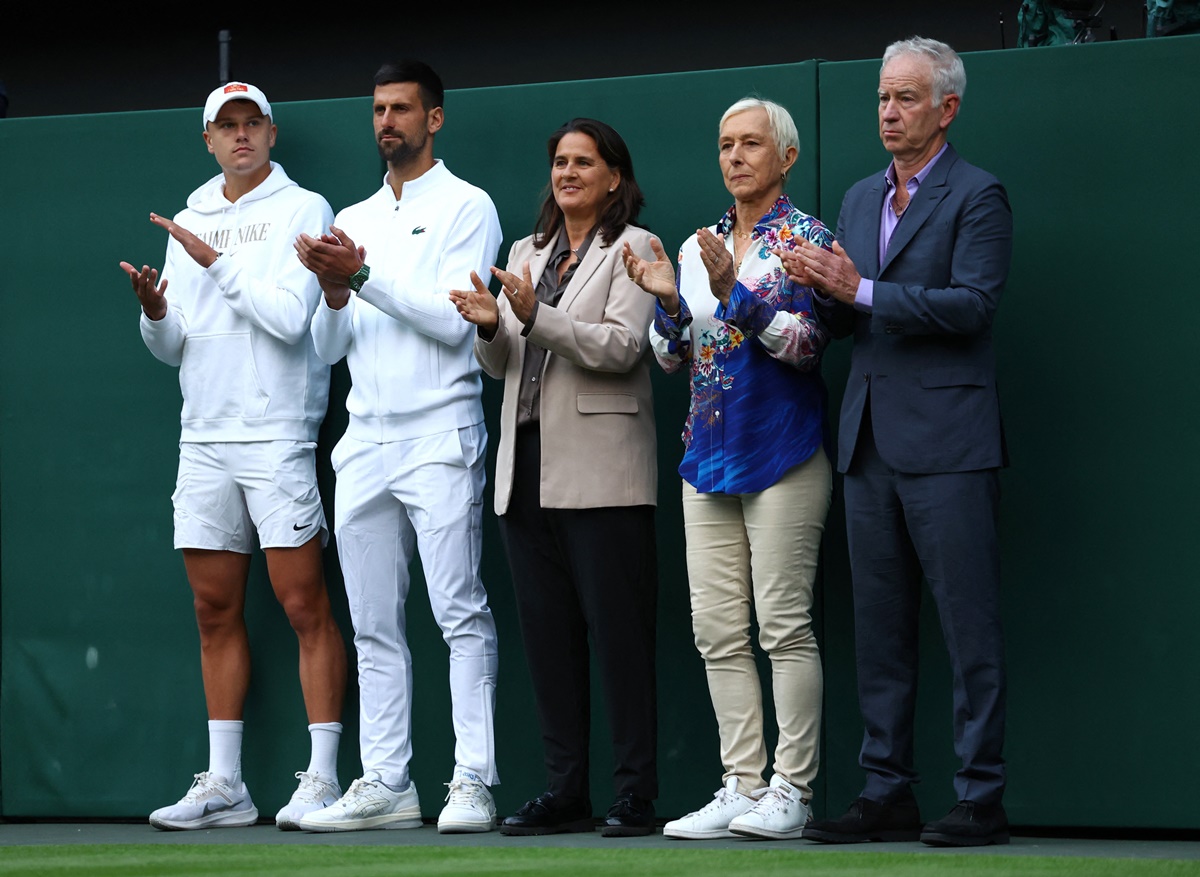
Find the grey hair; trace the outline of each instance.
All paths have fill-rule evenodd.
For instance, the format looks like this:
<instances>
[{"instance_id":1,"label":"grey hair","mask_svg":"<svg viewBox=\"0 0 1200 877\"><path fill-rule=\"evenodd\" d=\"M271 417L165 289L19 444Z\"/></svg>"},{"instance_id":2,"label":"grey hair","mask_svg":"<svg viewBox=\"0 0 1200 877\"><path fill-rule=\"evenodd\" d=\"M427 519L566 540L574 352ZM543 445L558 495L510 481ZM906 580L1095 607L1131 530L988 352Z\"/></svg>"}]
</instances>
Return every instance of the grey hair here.
<instances>
[{"instance_id":1,"label":"grey hair","mask_svg":"<svg viewBox=\"0 0 1200 877\"><path fill-rule=\"evenodd\" d=\"M718 126L719 131L731 116L755 108L763 108L768 116L769 130L781 159L785 159L788 147L795 147L798 155L800 146L797 128L789 112L778 103L755 97L745 97L735 102L723 113Z\"/></svg>"},{"instance_id":2,"label":"grey hair","mask_svg":"<svg viewBox=\"0 0 1200 877\"><path fill-rule=\"evenodd\" d=\"M888 46L883 56L880 74L890 61L901 55L912 55L929 60L932 72L932 101L935 106L940 104L946 95L954 94L962 98L966 87L966 75L963 63L959 55L948 45L938 40L915 36L904 40L895 42Z\"/></svg>"}]
</instances>

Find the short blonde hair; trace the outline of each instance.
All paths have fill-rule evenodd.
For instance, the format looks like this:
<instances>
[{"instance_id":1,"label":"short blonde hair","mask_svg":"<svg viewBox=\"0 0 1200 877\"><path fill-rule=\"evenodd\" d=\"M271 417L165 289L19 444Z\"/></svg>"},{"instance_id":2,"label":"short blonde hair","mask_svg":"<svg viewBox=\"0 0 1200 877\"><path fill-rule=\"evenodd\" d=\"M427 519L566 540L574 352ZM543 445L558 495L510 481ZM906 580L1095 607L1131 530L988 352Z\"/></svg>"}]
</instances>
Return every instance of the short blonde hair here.
<instances>
[{"instance_id":1,"label":"short blonde hair","mask_svg":"<svg viewBox=\"0 0 1200 877\"><path fill-rule=\"evenodd\" d=\"M718 129L720 130L731 116L755 108L763 108L768 116L769 130L781 159L785 159L788 148L795 147L798 156L800 146L797 128L789 112L780 104L760 98L748 96L737 101L726 110L719 121Z\"/></svg>"}]
</instances>

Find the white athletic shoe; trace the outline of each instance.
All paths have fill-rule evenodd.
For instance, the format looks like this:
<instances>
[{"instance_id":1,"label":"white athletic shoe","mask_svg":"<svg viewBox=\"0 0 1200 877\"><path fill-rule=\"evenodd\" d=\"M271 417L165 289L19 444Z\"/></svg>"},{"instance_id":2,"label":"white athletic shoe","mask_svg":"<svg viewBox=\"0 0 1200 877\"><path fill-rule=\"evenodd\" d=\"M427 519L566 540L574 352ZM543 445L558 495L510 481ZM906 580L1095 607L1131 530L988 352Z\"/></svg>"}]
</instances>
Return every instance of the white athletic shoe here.
<instances>
[{"instance_id":1,"label":"white athletic shoe","mask_svg":"<svg viewBox=\"0 0 1200 877\"><path fill-rule=\"evenodd\" d=\"M448 788L447 802L438 819L438 832L444 834L453 833L484 832L494 830L496 823L496 809L492 793L479 777L472 772L456 768L452 781L446 784Z\"/></svg>"},{"instance_id":2,"label":"white athletic shoe","mask_svg":"<svg viewBox=\"0 0 1200 877\"><path fill-rule=\"evenodd\" d=\"M764 839L784 839L799 838L806 825L811 819L811 808L802 801L798 789L778 775L774 775L768 788L756 791L752 796L757 799L750 811L730 821L729 830L736 835Z\"/></svg>"},{"instance_id":3,"label":"white athletic shoe","mask_svg":"<svg viewBox=\"0 0 1200 877\"><path fill-rule=\"evenodd\" d=\"M756 803L753 799L737 792L737 777L730 777L722 788L714 794L713 800L702 808L678 819L666 823L663 829L663 837L679 839L710 839L735 837L729 829L731 820L749 811Z\"/></svg>"},{"instance_id":4,"label":"white athletic shoe","mask_svg":"<svg viewBox=\"0 0 1200 877\"><path fill-rule=\"evenodd\" d=\"M294 775L300 781L298 787L287 804L278 812L275 819L278 829L291 831L300 830L299 820L304 816L332 805L341 797L342 791L337 782L326 778L315 772L298 772Z\"/></svg>"},{"instance_id":5,"label":"white athletic shoe","mask_svg":"<svg viewBox=\"0 0 1200 877\"><path fill-rule=\"evenodd\" d=\"M370 829L395 829L416 828L422 825L420 806L415 785L412 781L404 791L395 792L380 782L361 778L355 780L341 798L329 806L301 817L297 822L302 830L320 832L331 832Z\"/></svg>"},{"instance_id":6,"label":"white athletic shoe","mask_svg":"<svg viewBox=\"0 0 1200 877\"><path fill-rule=\"evenodd\" d=\"M149 817L150 825L163 830L184 830L225 827L243 827L252 825L258 820L258 812L244 783L240 782L235 787L225 778L206 771L193 776L194 782L185 796L175 804L155 810Z\"/></svg>"}]
</instances>

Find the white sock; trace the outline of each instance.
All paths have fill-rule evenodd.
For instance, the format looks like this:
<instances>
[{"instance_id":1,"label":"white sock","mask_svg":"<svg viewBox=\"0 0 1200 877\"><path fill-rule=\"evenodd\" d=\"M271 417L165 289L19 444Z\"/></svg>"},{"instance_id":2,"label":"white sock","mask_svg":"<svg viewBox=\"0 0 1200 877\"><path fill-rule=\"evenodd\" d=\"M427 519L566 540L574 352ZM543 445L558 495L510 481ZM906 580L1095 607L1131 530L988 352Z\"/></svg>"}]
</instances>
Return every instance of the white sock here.
<instances>
[{"instance_id":1,"label":"white sock","mask_svg":"<svg viewBox=\"0 0 1200 877\"><path fill-rule=\"evenodd\" d=\"M311 739L311 757L308 772L317 773L336 782L338 781L337 760L340 737L343 727L341 723L330 722L328 723L313 723L308 726Z\"/></svg>"},{"instance_id":2,"label":"white sock","mask_svg":"<svg viewBox=\"0 0 1200 877\"><path fill-rule=\"evenodd\" d=\"M242 781L241 772L241 754L243 731L243 722L239 720L208 720L210 758L209 765L209 772L224 777L232 786L236 786Z\"/></svg>"}]
</instances>

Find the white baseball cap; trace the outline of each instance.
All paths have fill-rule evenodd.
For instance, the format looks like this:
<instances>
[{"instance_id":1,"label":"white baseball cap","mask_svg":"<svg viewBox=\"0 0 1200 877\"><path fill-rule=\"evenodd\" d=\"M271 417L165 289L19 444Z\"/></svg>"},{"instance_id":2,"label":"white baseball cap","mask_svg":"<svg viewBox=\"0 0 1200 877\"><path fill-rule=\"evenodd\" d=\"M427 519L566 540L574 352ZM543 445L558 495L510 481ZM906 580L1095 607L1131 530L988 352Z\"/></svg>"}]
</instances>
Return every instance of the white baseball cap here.
<instances>
[{"instance_id":1,"label":"white baseball cap","mask_svg":"<svg viewBox=\"0 0 1200 877\"><path fill-rule=\"evenodd\" d=\"M260 110L264 116L271 117L271 107L264 93L256 86L242 82L232 81L213 90L208 97L204 107L203 122L202 126L205 130L208 124L214 120L222 106L231 100L248 100L253 102Z\"/></svg>"}]
</instances>

